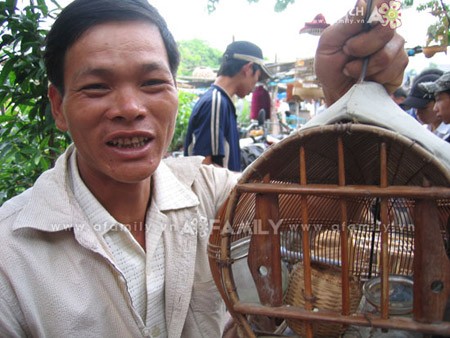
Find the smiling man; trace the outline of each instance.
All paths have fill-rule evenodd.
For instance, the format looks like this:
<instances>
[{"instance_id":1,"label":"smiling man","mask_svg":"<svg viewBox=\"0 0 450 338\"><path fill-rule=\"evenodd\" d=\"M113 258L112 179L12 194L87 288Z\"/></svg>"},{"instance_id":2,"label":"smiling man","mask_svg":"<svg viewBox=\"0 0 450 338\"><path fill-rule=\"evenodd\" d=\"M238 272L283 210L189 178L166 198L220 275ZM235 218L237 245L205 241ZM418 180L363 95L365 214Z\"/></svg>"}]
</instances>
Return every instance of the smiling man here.
<instances>
[{"instance_id":1,"label":"smiling man","mask_svg":"<svg viewBox=\"0 0 450 338\"><path fill-rule=\"evenodd\" d=\"M189 157L162 161L173 133L178 104L175 78L179 61L177 46L162 17L146 0L75 0L61 12L48 34L45 51L45 60L50 84L48 92L57 128L72 135L73 143L57 161L54 168L43 173L30 189L5 203L0 210L0 337L221 337L225 322L225 308L212 278L208 263L207 246L210 224L236 182L236 175L226 169L202 164L204 157ZM322 81L329 89L330 103L356 81L361 58L371 54L367 72L376 80L387 85L397 81L397 73L383 71L379 63L402 70L404 66L403 40L392 31L375 30L360 37L363 27L336 26L323 46L319 64L329 69ZM339 54L334 63L329 61L333 50ZM364 40L375 41L368 50ZM344 74L343 70L348 63L351 67ZM348 47L342 55L344 43Z\"/></svg>"},{"instance_id":2,"label":"smiling man","mask_svg":"<svg viewBox=\"0 0 450 338\"><path fill-rule=\"evenodd\" d=\"M69 132L77 148L77 163L79 174L92 193L116 220L124 224L144 224L148 200L151 189L151 175L157 168L171 140L178 103L174 77L171 72L163 42L155 25L140 21L133 22L107 22L87 31L68 49L65 59L63 94L54 84L50 86L49 95L56 124L60 130ZM132 232L142 247L145 247L145 233L131 227Z\"/></svg>"},{"instance_id":3,"label":"smiling man","mask_svg":"<svg viewBox=\"0 0 450 338\"><path fill-rule=\"evenodd\" d=\"M180 337L219 337L223 326L224 306L212 280L206 255L207 227L235 182L235 176L225 170L201 165L200 158L188 158L173 162L161 162L173 135L178 103L175 76L179 60L176 44L159 13L144 0L77 0L65 8L53 26L47 38L45 59L51 84L48 91L56 124L59 129L70 134L74 143L57 162L55 168L43 174L32 189L2 206L0 217L3 244L0 253L0 336L69 337L136 337L143 336Z\"/></svg>"}]
</instances>

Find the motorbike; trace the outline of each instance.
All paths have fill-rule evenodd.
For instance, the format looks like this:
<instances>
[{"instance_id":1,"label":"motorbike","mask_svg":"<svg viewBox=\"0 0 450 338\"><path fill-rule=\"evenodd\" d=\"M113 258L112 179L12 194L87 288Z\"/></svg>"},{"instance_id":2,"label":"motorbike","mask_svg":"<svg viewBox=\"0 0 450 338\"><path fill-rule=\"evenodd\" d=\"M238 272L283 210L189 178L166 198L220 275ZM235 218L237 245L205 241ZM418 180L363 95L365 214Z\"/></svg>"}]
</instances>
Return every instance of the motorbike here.
<instances>
[{"instance_id":1,"label":"motorbike","mask_svg":"<svg viewBox=\"0 0 450 338\"><path fill-rule=\"evenodd\" d=\"M265 151L273 144L278 142L288 135L284 133L277 135L272 135L267 132L267 129L265 119L266 114L264 109L261 109L258 114L258 119L251 122L249 126L241 129L241 138L239 142L241 151L241 170L243 171Z\"/></svg>"}]
</instances>

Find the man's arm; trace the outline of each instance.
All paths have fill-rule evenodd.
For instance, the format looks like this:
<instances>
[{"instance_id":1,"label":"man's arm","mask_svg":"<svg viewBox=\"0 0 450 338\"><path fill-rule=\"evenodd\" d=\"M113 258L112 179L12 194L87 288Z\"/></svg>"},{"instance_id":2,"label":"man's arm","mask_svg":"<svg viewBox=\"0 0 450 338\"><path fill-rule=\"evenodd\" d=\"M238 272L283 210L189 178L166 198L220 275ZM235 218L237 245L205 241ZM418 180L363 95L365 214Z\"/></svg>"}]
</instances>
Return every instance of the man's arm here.
<instances>
[{"instance_id":1,"label":"man's arm","mask_svg":"<svg viewBox=\"0 0 450 338\"><path fill-rule=\"evenodd\" d=\"M24 317L15 294L9 280L4 274L0 272L0 337L26 337L27 335L24 328L26 326ZM1 270L4 267L0 267Z\"/></svg>"},{"instance_id":2,"label":"man's arm","mask_svg":"<svg viewBox=\"0 0 450 338\"><path fill-rule=\"evenodd\" d=\"M221 156L205 156L205 157L202 163L205 164L214 164L218 166L223 167L223 157Z\"/></svg>"},{"instance_id":3,"label":"man's arm","mask_svg":"<svg viewBox=\"0 0 450 338\"><path fill-rule=\"evenodd\" d=\"M403 73L408 63L408 57L404 49L404 40L389 24L384 26L378 22L373 22L370 30L365 30L362 22L363 16L366 12L366 0L358 0L353 11L345 17L324 31L320 39L315 59L316 73L323 89L327 105L331 105L347 92L358 80L362 72L364 58L369 57L365 80L381 83L390 94L401 85L403 78ZM373 0L371 10L379 8L384 3L389 7L389 0Z\"/></svg>"}]
</instances>

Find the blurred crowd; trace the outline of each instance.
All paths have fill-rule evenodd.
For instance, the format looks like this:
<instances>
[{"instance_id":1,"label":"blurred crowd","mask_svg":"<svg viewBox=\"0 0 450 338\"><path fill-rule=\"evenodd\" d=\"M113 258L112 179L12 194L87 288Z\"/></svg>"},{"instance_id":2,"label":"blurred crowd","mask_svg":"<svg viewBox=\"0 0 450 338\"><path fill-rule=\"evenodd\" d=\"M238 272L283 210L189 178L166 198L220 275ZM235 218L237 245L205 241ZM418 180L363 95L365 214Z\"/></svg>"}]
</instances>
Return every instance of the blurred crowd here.
<instances>
[{"instance_id":1,"label":"blurred crowd","mask_svg":"<svg viewBox=\"0 0 450 338\"><path fill-rule=\"evenodd\" d=\"M402 87L398 88L391 96L394 101L404 110L422 124L426 129L448 142L450 142L450 72L445 72L436 68L426 69L416 76L409 90Z\"/></svg>"}]
</instances>

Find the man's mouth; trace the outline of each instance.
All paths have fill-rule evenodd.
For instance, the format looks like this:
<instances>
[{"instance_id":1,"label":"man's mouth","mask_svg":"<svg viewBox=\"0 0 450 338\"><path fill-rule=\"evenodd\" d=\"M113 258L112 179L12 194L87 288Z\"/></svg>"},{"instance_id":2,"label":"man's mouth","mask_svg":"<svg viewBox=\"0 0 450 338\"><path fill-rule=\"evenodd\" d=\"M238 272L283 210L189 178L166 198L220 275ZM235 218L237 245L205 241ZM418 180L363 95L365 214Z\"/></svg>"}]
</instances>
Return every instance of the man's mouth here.
<instances>
[{"instance_id":1,"label":"man's mouth","mask_svg":"<svg viewBox=\"0 0 450 338\"><path fill-rule=\"evenodd\" d=\"M145 146L150 140L148 137L132 137L130 138L117 138L113 140L107 142L107 145L110 146L120 148L137 148Z\"/></svg>"}]
</instances>

